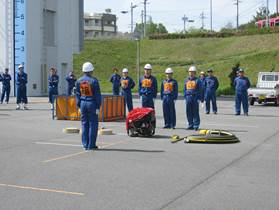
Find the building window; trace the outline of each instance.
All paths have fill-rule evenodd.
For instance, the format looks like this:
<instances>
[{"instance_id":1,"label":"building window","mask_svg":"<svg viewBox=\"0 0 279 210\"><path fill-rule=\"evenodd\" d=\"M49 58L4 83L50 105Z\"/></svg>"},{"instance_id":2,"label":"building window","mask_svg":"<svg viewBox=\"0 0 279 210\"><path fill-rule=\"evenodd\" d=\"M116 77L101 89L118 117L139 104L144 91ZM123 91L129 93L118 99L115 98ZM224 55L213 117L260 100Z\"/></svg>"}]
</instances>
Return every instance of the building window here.
<instances>
[{"instance_id":1,"label":"building window","mask_svg":"<svg viewBox=\"0 0 279 210\"><path fill-rule=\"evenodd\" d=\"M55 12L49 10L45 10L45 28L44 32L45 34L45 38L44 42L45 46L55 46L56 41L55 39L56 29Z\"/></svg>"}]
</instances>

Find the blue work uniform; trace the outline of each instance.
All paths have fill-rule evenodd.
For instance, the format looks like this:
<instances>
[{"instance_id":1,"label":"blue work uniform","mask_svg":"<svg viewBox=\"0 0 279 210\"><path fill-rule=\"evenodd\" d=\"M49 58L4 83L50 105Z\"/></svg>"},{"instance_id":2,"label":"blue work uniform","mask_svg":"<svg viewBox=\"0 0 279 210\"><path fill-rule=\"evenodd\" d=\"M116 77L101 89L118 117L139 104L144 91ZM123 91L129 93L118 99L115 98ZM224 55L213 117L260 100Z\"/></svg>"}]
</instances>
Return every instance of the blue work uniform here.
<instances>
[{"instance_id":1,"label":"blue work uniform","mask_svg":"<svg viewBox=\"0 0 279 210\"><path fill-rule=\"evenodd\" d=\"M6 73L8 74L4 73L1 78L2 84L2 88L1 103L3 103L3 102L6 94L6 100L4 100L8 103L9 102L9 98L10 94L11 86L10 84L11 78L10 74Z\"/></svg>"},{"instance_id":2,"label":"blue work uniform","mask_svg":"<svg viewBox=\"0 0 279 210\"><path fill-rule=\"evenodd\" d=\"M235 99L235 107L236 115L240 115L241 111L241 102L242 104L244 113L247 114L248 114L248 107L249 109L248 102L248 91L247 91L250 87L250 82L248 78L246 77L237 77L234 82L235 90L236 94Z\"/></svg>"},{"instance_id":3,"label":"blue work uniform","mask_svg":"<svg viewBox=\"0 0 279 210\"><path fill-rule=\"evenodd\" d=\"M121 89L122 87L121 95L124 96L125 100L125 105L126 103L129 112L133 110L132 93L131 89L132 90L135 86L135 83L132 78L131 78L127 76L128 77L122 77L121 80Z\"/></svg>"},{"instance_id":4,"label":"blue work uniform","mask_svg":"<svg viewBox=\"0 0 279 210\"><path fill-rule=\"evenodd\" d=\"M111 76L110 82L112 83L112 87L113 95L115 96L119 96L120 90L120 84L121 76L119 74L115 73Z\"/></svg>"},{"instance_id":5,"label":"blue work uniform","mask_svg":"<svg viewBox=\"0 0 279 210\"><path fill-rule=\"evenodd\" d=\"M68 96L72 95L73 87L74 89L77 80L74 75L68 75L66 78L67 84L68 82L67 94Z\"/></svg>"},{"instance_id":6,"label":"blue work uniform","mask_svg":"<svg viewBox=\"0 0 279 210\"><path fill-rule=\"evenodd\" d=\"M217 89L218 89L219 85L218 79L214 76L207 76L205 80L205 95L206 109L206 113L210 113L210 103L212 100L212 108L214 113L217 113L216 93Z\"/></svg>"},{"instance_id":7,"label":"blue work uniform","mask_svg":"<svg viewBox=\"0 0 279 210\"><path fill-rule=\"evenodd\" d=\"M26 86L28 82L28 75L24 72L23 71L21 75L19 72L16 75L16 86L17 100L17 104L23 103L26 104L28 103L27 98L27 90Z\"/></svg>"},{"instance_id":8,"label":"blue work uniform","mask_svg":"<svg viewBox=\"0 0 279 210\"><path fill-rule=\"evenodd\" d=\"M157 83L157 79L153 76L151 75L150 77L142 76L139 81L139 94L141 98L142 107L147 108L153 108L154 110L154 100L156 99L157 95L157 88L158 90Z\"/></svg>"},{"instance_id":9,"label":"blue work uniform","mask_svg":"<svg viewBox=\"0 0 279 210\"><path fill-rule=\"evenodd\" d=\"M203 103L205 99L205 84L206 86L205 81L206 77L202 77L204 78L200 78L202 84L201 97L201 102Z\"/></svg>"},{"instance_id":10,"label":"blue work uniform","mask_svg":"<svg viewBox=\"0 0 279 210\"><path fill-rule=\"evenodd\" d=\"M184 83L184 95L186 102L186 110L188 122L188 128L191 129L198 129L200 125L199 106L199 100L201 100L202 87L202 83L199 78L195 77L190 77L186 79Z\"/></svg>"},{"instance_id":11,"label":"blue work uniform","mask_svg":"<svg viewBox=\"0 0 279 210\"><path fill-rule=\"evenodd\" d=\"M101 102L101 96L99 83L96 78L89 76L85 75L79 79L76 84L76 97L77 105L80 109L81 113L82 133L82 142L83 146L86 150L90 150L96 147L96 142L98 131L98 116L95 110L100 110Z\"/></svg>"},{"instance_id":12,"label":"blue work uniform","mask_svg":"<svg viewBox=\"0 0 279 210\"><path fill-rule=\"evenodd\" d=\"M52 103L54 102L54 96L57 96L58 94L58 90L59 76L56 74L52 75L49 75L48 80L48 84L49 98L49 102Z\"/></svg>"},{"instance_id":13,"label":"blue work uniform","mask_svg":"<svg viewBox=\"0 0 279 210\"><path fill-rule=\"evenodd\" d=\"M169 80L167 79L163 81L161 85L161 99L163 102L163 113L165 125L165 128L175 128L176 126L176 118L175 101L177 100L178 94L178 84L176 80L172 79Z\"/></svg>"}]
</instances>

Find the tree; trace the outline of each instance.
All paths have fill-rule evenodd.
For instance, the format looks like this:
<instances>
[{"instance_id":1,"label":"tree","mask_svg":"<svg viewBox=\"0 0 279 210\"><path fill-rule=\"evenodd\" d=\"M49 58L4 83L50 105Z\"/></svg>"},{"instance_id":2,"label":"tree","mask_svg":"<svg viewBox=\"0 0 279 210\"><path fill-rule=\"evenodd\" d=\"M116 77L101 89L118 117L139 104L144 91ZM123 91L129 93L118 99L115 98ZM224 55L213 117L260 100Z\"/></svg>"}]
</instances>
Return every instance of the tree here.
<instances>
[{"instance_id":1,"label":"tree","mask_svg":"<svg viewBox=\"0 0 279 210\"><path fill-rule=\"evenodd\" d=\"M168 33L168 32L165 26L161 23L157 24L152 21L149 21L146 26L146 35L148 36L156 34L164 34ZM144 28L143 24L138 24L137 22L136 27L134 33L137 34L142 34L143 32L143 28Z\"/></svg>"}]
</instances>

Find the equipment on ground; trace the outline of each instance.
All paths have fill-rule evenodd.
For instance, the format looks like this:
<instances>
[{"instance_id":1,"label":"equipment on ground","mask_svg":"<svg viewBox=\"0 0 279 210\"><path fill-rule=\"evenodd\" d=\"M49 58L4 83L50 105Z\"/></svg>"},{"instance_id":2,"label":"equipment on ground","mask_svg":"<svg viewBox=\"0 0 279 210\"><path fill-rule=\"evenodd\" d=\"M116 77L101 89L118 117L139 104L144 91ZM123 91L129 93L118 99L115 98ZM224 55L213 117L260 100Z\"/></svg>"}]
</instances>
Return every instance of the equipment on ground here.
<instances>
[{"instance_id":1,"label":"equipment on ground","mask_svg":"<svg viewBox=\"0 0 279 210\"><path fill-rule=\"evenodd\" d=\"M156 123L155 110L151 108L134 108L128 115L126 121L126 126L127 134L131 137L140 136L144 136L149 137L154 135L155 133Z\"/></svg>"},{"instance_id":2,"label":"equipment on ground","mask_svg":"<svg viewBox=\"0 0 279 210\"><path fill-rule=\"evenodd\" d=\"M185 143L208 143L219 144L234 143L238 143L239 141L239 139L233 134L226 131L216 130L201 130L200 129L199 134L187 136L185 137L180 137L177 135L173 135L171 138L171 143L176 143L180 141L184 140Z\"/></svg>"}]
</instances>

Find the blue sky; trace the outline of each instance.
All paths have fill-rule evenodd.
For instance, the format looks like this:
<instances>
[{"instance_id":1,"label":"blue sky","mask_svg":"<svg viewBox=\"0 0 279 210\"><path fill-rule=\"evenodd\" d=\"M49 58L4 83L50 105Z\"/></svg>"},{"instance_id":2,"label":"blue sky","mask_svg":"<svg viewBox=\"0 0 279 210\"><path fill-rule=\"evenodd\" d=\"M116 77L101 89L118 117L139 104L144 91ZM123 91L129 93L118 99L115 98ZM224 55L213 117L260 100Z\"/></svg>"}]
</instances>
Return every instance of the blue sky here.
<instances>
[{"instance_id":1,"label":"blue sky","mask_svg":"<svg viewBox=\"0 0 279 210\"><path fill-rule=\"evenodd\" d=\"M195 21L194 23L188 23L187 27L201 27L200 13L204 12L207 18L205 20L205 27L210 29L210 0L173 0L169 1L163 0L149 0L149 3L147 7L147 14L152 16L153 21L157 23L160 22L164 24L170 32L181 31L183 28L183 23L182 18L184 14ZM130 30L130 15L128 14L124 15L120 12L124 10L129 10L131 2L140 5L134 11L134 22L141 22L141 10L143 9L143 5L140 0L85 0L85 12L103 12L107 8L111 8L113 13L117 15L118 19L118 25L119 31L125 32ZM229 22L236 24L236 6L233 5L234 0L213 0L213 28L217 30L224 26ZM266 4L266 0L242 0L240 7L240 24L246 22L251 19L251 18L259 7ZM270 10L272 13L276 11L276 0L269 0Z\"/></svg>"}]
</instances>

